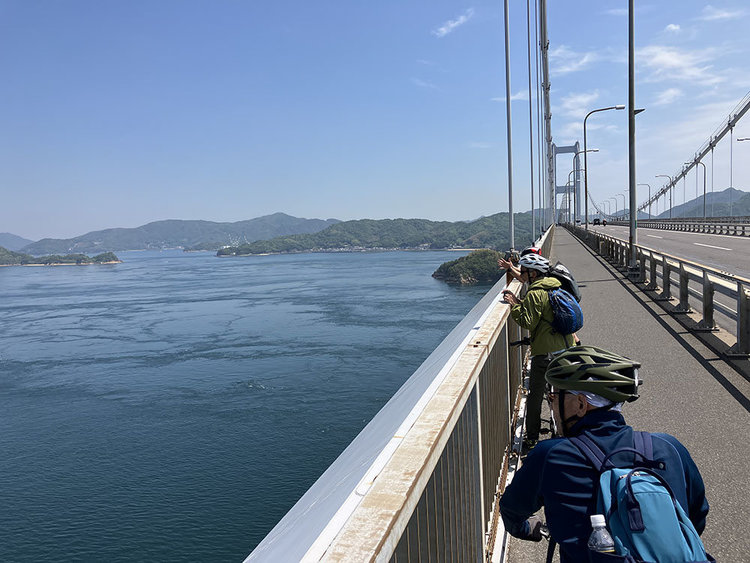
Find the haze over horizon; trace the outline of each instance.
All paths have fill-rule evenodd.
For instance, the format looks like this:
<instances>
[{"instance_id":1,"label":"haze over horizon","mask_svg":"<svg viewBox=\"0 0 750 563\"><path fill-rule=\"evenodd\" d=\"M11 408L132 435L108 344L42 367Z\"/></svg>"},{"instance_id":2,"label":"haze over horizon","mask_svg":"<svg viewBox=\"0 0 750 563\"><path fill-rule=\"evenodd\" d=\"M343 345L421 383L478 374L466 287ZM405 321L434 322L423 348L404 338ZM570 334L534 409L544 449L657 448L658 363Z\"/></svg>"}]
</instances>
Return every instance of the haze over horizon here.
<instances>
[{"instance_id":1,"label":"haze over horizon","mask_svg":"<svg viewBox=\"0 0 750 563\"><path fill-rule=\"evenodd\" d=\"M1 0L0 67L5 82L0 91L0 179L1 185L0 230L30 239L74 237L98 229L138 226L167 218L234 222L279 212L308 219L417 218L436 220L467 220L508 210L505 132L503 28L502 2L384 2L364 4L335 1L322 5L293 0L264 4L200 0L112 3L83 0L36 2ZM744 37L750 11L742 1L708 3L691 0L680 3L651 3L636 6L637 104L647 110L637 117L638 181L661 187L657 174L675 174L750 89L750 47ZM553 137L558 146L582 140L582 118L592 109L627 102L627 17L621 4L584 1L571 5L548 3ZM515 212L530 209L525 2L511 5L511 35ZM597 201L613 197L627 186L627 113L609 111L588 119L588 147L600 149L589 157L589 186ZM734 142L733 187L748 191L750 143ZM728 138L715 149L714 184L718 192L730 185ZM558 158L558 183L565 184L570 158ZM734 138L750 136L748 117L736 127ZM692 173L687 182L687 200L693 199L696 185Z\"/></svg>"}]
</instances>

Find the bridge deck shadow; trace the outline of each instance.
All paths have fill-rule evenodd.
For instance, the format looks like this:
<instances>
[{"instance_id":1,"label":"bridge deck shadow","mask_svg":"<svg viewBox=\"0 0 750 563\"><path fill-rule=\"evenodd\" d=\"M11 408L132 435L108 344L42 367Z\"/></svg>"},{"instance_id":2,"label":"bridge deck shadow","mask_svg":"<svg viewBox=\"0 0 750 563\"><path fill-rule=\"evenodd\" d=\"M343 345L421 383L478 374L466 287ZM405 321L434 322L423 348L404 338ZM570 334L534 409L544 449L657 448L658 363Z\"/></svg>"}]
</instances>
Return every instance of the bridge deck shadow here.
<instances>
[{"instance_id":1,"label":"bridge deck shadow","mask_svg":"<svg viewBox=\"0 0 750 563\"><path fill-rule=\"evenodd\" d=\"M748 499L745 485L750 477L747 461L750 457L750 441L746 438L750 425L750 383L747 378L747 360L729 363L672 317L645 292L567 231L556 228L551 261L562 261L572 272L582 289L582 305L585 323L579 335L583 343L602 347L642 362L640 375L644 382L639 400L624 407L623 412L628 423L640 430L667 432L674 435L688 448L702 473L711 509L703 538L709 552L721 561L744 561L750 550L750 540L742 527L728 524L743 521ZM512 539L509 560L513 562L543 561L546 547Z\"/></svg>"}]
</instances>

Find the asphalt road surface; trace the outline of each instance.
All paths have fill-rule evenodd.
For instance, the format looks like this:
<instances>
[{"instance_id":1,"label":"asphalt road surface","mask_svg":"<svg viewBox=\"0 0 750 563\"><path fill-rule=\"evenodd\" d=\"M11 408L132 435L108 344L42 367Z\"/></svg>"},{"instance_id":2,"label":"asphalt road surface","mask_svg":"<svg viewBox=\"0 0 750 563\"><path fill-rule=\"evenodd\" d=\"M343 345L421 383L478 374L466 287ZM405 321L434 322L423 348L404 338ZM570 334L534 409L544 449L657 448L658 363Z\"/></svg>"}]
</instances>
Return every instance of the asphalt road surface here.
<instances>
[{"instance_id":1,"label":"asphalt road surface","mask_svg":"<svg viewBox=\"0 0 750 563\"><path fill-rule=\"evenodd\" d=\"M637 236L639 245L680 258L716 268L730 274L750 279L750 237L705 234L644 228L639 228ZM625 226L594 226L589 223L589 229L599 233L606 234L627 241L629 237L629 228Z\"/></svg>"}]
</instances>

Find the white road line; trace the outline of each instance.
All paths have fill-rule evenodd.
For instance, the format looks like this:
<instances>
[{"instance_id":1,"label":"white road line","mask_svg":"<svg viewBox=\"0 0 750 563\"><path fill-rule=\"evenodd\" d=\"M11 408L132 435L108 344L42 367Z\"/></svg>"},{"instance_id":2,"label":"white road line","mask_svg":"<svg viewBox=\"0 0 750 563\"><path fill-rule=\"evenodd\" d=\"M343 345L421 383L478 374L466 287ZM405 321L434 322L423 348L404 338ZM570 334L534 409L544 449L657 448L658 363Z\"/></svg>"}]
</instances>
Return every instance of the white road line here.
<instances>
[{"instance_id":1,"label":"white road line","mask_svg":"<svg viewBox=\"0 0 750 563\"><path fill-rule=\"evenodd\" d=\"M660 236L652 235L649 234L645 236L653 238L663 239L664 238Z\"/></svg>"},{"instance_id":2,"label":"white road line","mask_svg":"<svg viewBox=\"0 0 750 563\"><path fill-rule=\"evenodd\" d=\"M695 245L706 247L723 250L731 251L733 249L728 248L710 245L699 243L692 243Z\"/></svg>"}]
</instances>

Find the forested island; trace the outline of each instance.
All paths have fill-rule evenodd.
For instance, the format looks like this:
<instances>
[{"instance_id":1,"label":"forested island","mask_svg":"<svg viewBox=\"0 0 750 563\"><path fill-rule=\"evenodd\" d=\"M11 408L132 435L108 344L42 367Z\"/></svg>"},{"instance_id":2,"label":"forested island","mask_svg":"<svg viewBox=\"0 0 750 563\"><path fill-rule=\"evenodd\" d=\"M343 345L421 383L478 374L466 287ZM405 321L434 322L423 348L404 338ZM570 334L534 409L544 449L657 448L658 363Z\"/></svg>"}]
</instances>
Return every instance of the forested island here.
<instances>
[{"instance_id":1,"label":"forested island","mask_svg":"<svg viewBox=\"0 0 750 563\"><path fill-rule=\"evenodd\" d=\"M120 263L121 261L114 253L110 252L102 253L92 257L82 254L52 255L37 257L27 254L8 250L0 246L0 266L28 266L51 265L74 265L105 264Z\"/></svg>"},{"instance_id":2,"label":"forested island","mask_svg":"<svg viewBox=\"0 0 750 563\"><path fill-rule=\"evenodd\" d=\"M484 249L478 250L456 260L444 263L432 274L433 277L447 282L468 285L483 283L495 283L505 274L505 270L498 267L498 259L505 255L495 250Z\"/></svg>"},{"instance_id":3,"label":"forested island","mask_svg":"<svg viewBox=\"0 0 750 563\"><path fill-rule=\"evenodd\" d=\"M240 256L279 253L312 252L346 252L376 250L438 250L472 248L506 249L508 245L508 213L499 213L472 221L442 222L419 219L393 219L373 220L369 219L340 222L316 233L284 236L223 248L217 252L217 256ZM525 245L531 241L531 215L527 213L514 214L516 239Z\"/></svg>"}]
</instances>

